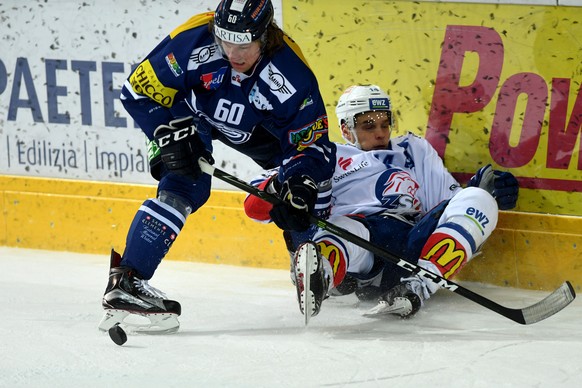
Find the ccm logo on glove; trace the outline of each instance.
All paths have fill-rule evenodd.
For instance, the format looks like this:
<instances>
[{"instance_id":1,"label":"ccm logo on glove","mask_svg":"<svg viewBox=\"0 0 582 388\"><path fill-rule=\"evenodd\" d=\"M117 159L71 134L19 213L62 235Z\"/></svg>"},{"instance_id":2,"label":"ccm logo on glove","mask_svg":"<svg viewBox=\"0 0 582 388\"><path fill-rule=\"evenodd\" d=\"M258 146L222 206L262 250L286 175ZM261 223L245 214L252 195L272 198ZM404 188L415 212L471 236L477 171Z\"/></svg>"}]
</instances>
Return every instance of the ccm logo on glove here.
<instances>
[{"instance_id":1,"label":"ccm logo on glove","mask_svg":"<svg viewBox=\"0 0 582 388\"><path fill-rule=\"evenodd\" d=\"M207 149L197 130L192 116L172 120L166 125L161 125L157 127L154 133L154 138L160 150L160 156L163 163L167 170L173 173L190 177L196 179L200 177L202 173L198 164L198 159L202 157L211 164L215 163L211 154Z\"/></svg>"},{"instance_id":2,"label":"ccm logo on glove","mask_svg":"<svg viewBox=\"0 0 582 388\"><path fill-rule=\"evenodd\" d=\"M196 131L196 127L193 125L189 127L181 129L163 136L157 138L158 146L162 148L168 145L173 142L178 142L181 140L185 139L189 136L194 135Z\"/></svg>"}]
</instances>

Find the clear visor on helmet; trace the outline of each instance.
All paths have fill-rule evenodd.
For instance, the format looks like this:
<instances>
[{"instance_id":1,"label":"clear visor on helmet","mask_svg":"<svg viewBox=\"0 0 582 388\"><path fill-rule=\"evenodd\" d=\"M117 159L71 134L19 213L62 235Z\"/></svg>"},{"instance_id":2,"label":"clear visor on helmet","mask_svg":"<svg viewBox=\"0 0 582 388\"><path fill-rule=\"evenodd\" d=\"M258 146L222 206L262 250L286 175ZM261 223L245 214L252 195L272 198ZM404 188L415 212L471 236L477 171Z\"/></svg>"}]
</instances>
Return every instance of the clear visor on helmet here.
<instances>
[{"instance_id":1,"label":"clear visor on helmet","mask_svg":"<svg viewBox=\"0 0 582 388\"><path fill-rule=\"evenodd\" d=\"M388 125L392 127L392 111L383 109L381 110L372 110L358 113L353 116L353 120L351 129L354 129L357 125L364 126L372 124L379 122L387 121Z\"/></svg>"},{"instance_id":2,"label":"clear visor on helmet","mask_svg":"<svg viewBox=\"0 0 582 388\"><path fill-rule=\"evenodd\" d=\"M347 120L342 120L346 125L348 130L351 135L348 138L342 128L342 135L346 140L354 145L358 148L362 149L362 142L366 142L366 150L375 149L379 147L383 150L388 144L381 144L377 143L383 138L388 143L393 128L392 124L393 122L392 112L390 110L382 109L380 110L370 110L357 113ZM370 149L370 142L371 138L375 144Z\"/></svg>"},{"instance_id":3,"label":"clear visor on helmet","mask_svg":"<svg viewBox=\"0 0 582 388\"><path fill-rule=\"evenodd\" d=\"M214 34L214 38L215 42L219 49L220 53L224 59L228 59L226 54L222 43L225 42L239 46L249 45L253 42L252 38L252 34L249 32L236 32L224 29L215 25L213 30ZM266 42L267 32L265 31L258 40L261 45L261 52L264 47Z\"/></svg>"}]
</instances>

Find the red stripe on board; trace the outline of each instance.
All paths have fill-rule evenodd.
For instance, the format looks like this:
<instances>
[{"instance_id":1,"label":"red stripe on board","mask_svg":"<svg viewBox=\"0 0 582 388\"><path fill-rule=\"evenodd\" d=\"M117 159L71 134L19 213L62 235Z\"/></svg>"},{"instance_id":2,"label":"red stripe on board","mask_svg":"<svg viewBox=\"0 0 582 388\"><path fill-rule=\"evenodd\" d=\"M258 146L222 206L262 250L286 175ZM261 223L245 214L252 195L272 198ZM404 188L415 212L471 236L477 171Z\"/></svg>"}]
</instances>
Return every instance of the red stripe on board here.
<instances>
[{"instance_id":1,"label":"red stripe on board","mask_svg":"<svg viewBox=\"0 0 582 388\"><path fill-rule=\"evenodd\" d=\"M582 181L572 180L553 179L541 178L520 177L516 177L521 188L530 189L537 189L572 192L582 192ZM451 173L459 182L463 184L469 181L469 179L475 174L461 173Z\"/></svg>"}]
</instances>

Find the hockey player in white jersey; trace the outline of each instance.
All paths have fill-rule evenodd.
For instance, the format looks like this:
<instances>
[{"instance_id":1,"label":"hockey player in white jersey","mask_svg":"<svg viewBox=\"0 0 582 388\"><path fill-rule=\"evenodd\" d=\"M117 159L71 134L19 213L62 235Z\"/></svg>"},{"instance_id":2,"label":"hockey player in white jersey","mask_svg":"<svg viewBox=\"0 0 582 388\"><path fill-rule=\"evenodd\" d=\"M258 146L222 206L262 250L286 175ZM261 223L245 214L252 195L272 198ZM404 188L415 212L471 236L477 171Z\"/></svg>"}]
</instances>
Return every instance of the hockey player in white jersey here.
<instances>
[{"instance_id":1,"label":"hockey player in white jersey","mask_svg":"<svg viewBox=\"0 0 582 388\"><path fill-rule=\"evenodd\" d=\"M332 181L333 204L329 221L429 271L450 279L474 256L496 227L499 208L506 210L515 207L518 193L518 182L511 173L494 171L490 165L480 168L465 189L453 178L432 146L424 139L410 133L391 139L393 120L390 97L376 85L357 85L347 89L340 98L336 110L342 134L349 145L337 144L336 165ZM361 299L379 298L379 303L367 315L395 314L404 317L412 316L438 288L436 284L424 278L412 275L405 270L374 255L370 252L327 231L319 230L311 238L312 242L300 244L300 240L292 237L289 245L292 251L297 247L292 265L301 309L305 306L303 284L307 274L300 268L306 260L315 262L317 269L310 277L311 296L314 300L312 314L316 316L323 300L330 293L355 291ZM245 208L251 217L264 222L269 205L253 197L247 197ZM274 178L263 182L260 187L270 191Z\"/></svg>"}]
</instances>

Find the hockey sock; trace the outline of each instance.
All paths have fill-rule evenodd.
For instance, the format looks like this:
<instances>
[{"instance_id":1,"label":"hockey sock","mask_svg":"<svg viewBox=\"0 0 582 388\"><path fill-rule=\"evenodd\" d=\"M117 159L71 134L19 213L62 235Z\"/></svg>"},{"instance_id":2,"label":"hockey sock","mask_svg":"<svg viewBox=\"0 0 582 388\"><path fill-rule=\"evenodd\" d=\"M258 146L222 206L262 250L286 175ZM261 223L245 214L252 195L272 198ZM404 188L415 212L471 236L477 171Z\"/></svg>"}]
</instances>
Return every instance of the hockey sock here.
<instances>
[{"instance_id":1,"label":"hockey sock","mask_svg":"<svg viewBox=\"0 0 582 388\"><path fill-rule=\"evenodd\" d=\"M130 227L127 238L126 247L121 265L130 267L134 269L146 280L152 277L157 267L167 252L181 230L185 222L185 217L175 209L170 206L155 199L150 199L145 201L139 209Z\"/></svg>"},{"instance_id":2,"label":"hockey sock","mask_svg":"<svg viewBox=\"0 0 582 388\"><path fill-rule=\"evenodd\" d=\"M464 264L470 260L476 248L474 240L470 234L456 224L452 223L445 223L437 228L431 235L423 247L421 254L421 260L426 260L431 262L438 269L442 276L446 279L450 278L460 270Z\"/></svg>"},{"instance_id":3,"label":"hockey sock","mask_svg":"<svg viewBox=\"0 0 582 388\"><path fill-rule=\"evenodd\" d=\"M346 249L342 241L333 235L325 235L325 236L318 238L317 245L323 258L330 264L332 274L333 286L336 287L340 285L345 278L347 270Z\"/></svg>"}]
</instances>

